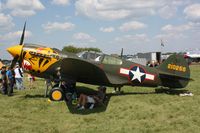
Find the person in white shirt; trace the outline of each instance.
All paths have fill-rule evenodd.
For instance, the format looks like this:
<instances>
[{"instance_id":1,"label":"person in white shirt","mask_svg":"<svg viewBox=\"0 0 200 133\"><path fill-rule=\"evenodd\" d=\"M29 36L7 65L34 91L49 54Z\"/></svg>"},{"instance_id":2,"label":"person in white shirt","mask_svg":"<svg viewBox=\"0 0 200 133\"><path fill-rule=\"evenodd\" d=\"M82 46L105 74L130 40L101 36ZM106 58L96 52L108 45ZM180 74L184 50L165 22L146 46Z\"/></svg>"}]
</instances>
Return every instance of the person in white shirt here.
<instances>
[{"instance_id":1,"label":"person in white shirt","mask_svg":"<svg viewBox=\"0 0 200 133\"><path fill-rule=\"evenodd\" d=\"M23 72L22 68L19 67L19 65L16 65L16 68L14 70L15 74L16 86L18 90L20 90L24 89L23 82Z\"/></svg>"}]
</instances>

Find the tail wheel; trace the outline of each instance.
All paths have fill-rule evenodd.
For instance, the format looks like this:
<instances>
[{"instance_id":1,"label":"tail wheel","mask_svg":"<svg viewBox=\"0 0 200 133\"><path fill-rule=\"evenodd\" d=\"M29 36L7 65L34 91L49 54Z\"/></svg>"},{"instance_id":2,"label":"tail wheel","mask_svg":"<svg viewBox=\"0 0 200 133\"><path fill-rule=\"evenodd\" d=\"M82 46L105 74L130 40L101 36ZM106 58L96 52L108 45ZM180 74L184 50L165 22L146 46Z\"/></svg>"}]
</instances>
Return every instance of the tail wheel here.
<instances>
[{"instance_id":1,"label":"tail wheel","mask_svg":"<svg viewBox=\"0 0 200 133\"><path fill-rule=\"evenodd\" d=\"M64 94L62 89L58 87L54 87L56 88L51 89L49 93L49 96L50 100L55 101L62 101L64 98Z\"/></svg>"}]
</instances>

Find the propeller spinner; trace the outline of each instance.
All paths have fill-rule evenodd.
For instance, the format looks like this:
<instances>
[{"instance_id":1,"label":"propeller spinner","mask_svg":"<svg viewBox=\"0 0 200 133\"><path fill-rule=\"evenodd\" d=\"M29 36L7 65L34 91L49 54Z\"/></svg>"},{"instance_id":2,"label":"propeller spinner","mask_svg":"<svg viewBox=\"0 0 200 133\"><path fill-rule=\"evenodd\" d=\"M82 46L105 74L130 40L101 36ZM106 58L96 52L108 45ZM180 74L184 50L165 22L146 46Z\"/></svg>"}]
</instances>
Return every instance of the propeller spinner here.
<instances>
[{"instance_id":1,"label":"propeller spinner","mask_svg":"<svg viewBox=\"0 0 200 133\"><path fill-rule=\"evenodd\" d=\"M21 68L22 57L22 53L24 38L25 34L26 22L25 23L23 29L22 35L21 36L19 45L16 45L8 48L7 51L14 57L11 64L11 68L13 68L16 64L18 61Z\"/></svg>"}]
</instances>

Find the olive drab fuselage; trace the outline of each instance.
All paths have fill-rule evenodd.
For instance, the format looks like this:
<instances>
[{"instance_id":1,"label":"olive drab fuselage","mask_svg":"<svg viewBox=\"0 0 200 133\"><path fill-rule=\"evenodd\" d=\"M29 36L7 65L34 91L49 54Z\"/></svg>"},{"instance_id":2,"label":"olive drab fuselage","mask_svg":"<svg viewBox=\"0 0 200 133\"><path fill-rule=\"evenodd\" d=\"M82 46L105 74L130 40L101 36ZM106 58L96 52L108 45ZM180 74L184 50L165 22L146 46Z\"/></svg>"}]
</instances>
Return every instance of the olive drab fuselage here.
<instances>
[{"instance_id":1,"label":"olive drab fuselage","mask_svg":"<svg viewBox=\"0 0 200 133\"><path fill-rule=\"evenodd\" d=\"M180 82L178 81L183 78L189 79L189 75L183 73L188 73L189 69L185 64L176 64L176 62L170 62L159 68L154 68L145 66L116 57L111 56L104 54L100 55L101 57L96 60L92 60L94 61L83 59L71 53L69 54L65 54L61 51L47 47L39 45L31 44L26 44L21 48L22 60L22 66L25 71L39 77L46 78L56 78L57 69L60 68L63 80L67 80L71 79L75 81L80 82L97 85L101 85L117 87L121 87L125 85L138 86L146 86L153 87L165 85L166 86L172 86L163 82ZM182 84L175 86L178 88L184 87L187 83L183 80L184 85ZM170 77L177 71L179 75L174 77L179 77L178 79ZM165 70L168 73L164 73ZM173 57L173 59L177 57Z\"/></svg>"}]
</instances>

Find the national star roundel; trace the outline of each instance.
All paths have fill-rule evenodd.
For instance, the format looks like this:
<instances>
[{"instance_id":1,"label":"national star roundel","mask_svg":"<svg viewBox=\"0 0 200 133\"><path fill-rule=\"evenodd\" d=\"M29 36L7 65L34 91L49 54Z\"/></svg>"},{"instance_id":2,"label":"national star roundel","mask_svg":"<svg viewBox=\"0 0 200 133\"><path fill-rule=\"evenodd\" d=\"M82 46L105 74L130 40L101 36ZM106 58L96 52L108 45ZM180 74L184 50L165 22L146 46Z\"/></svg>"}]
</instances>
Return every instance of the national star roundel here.
<instances>
[{"instance_id":1,"label":"national star roundel","mask_svg":"<svg viewBox=\"0 0 200 133\"><path fill-rule=\"evenodd\" d=\"M145 80L146 76L145 70L142 68L138 66L133 66L129 71L129 78L131 82L140 83L141 83Z\"/></svg>"}]
</instances>

